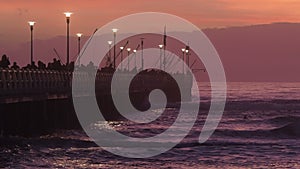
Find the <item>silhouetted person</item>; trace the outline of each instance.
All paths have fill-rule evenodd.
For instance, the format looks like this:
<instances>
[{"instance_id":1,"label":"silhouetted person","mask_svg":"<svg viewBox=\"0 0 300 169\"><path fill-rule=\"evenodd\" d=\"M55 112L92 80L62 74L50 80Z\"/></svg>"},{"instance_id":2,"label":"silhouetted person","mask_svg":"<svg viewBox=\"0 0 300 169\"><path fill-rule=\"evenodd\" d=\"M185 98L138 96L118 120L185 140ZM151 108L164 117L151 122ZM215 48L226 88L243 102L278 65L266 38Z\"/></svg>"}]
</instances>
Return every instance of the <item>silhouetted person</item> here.
<instances>
[{"instance_id":1,"label":"silhouetted person","mask_svg":"<svg viewBox=\"0 0 300 169\"><path fill-rule=\"evenodd\" d=\"M48 63L48 67L47 68L51 70L61 70L63 67L59 59L58 61L56 58L54 58L52 63L50 63L52 62Z\"/></svg>"},{"instance_id":2,"label":"silhouetted person","mask_svg":"<svg viewBox=\"0 0 300 169\"><path fill-rule=\"evenodd\" d=\"M78 67L78 70L86 70L86 66L82 64Z\"/></svg>"},{"instance_id":3,"label":"silhouetted person","mask_svg":"<svg viewBox=\"0 0 300 169\"><path fill-rule=\"evenodd\" d=\"M42 70L46 69L46 64L42 63L44 62L38 61L38 69Z\"/></svg>"},{"instance_id":4,"label":"silhouetted person","mask_svg":"<svg viewBox=\"0 0 300 169\"><path fill-rule=\"evenodd\" d=\"M2 57L1 61L0 62L0 67L4 68L8 68L10 64L9 58L4 54Z\"/></svg>"},{"instance_id":5,"label":"silhouetted person","mask_svg":"<svg viewBox=\"0 0 300 169\"><path fill-rule=\"evenodd\" d=\"M22 69L30 69L31 65L29 64L25 65L27 66L22 67Z\"/></svg>"},{"instance_id":6,"label":"silhouetted person","mask_svg":"<svg viewBox=\"0 0 300 169\"><path fill-rule=\"evenodd\" d=\"M34 60L31 65L31 69L37 69L39 67L36 66Z\"/></svg>"},{"instance_id":7,"label":"silhouetted person","mask_svg":"<svg viewBox=\"0 0 300 169\"><path fill-rule=\"evenodd\" d=\"M52 64L53 63L49 62L47 68L47 69L51 70L52 66Z\"/></svg>"},{"instance_id":8,"label":"silhouetted person","mask_svg":"<svg viewBox=\"0 0 300 169\"><path fill-rule=\"evenodd\" d=\"M62 66L60 60L58 60L54 59L53 64L53 68L56 70L61 70Z\"/></svg>"},{"instance_id":9,"label":"silhouetted person","mask_svg":"<svg viewBox=\"0 0 300 169\"><path fill-rule=\"evenodd\" d=\"M90 61L88 65L87 64L87 69L90 70L96 69L95 68L94 63Z\"/></svg>"},{"instance_id":10,"label":"silhouetted person","mask_svg":"<svg viewBox=\"0 0 300 169\"><path fill-rule=\"evenodd\" d=\"M19 69L20 68L15 61L14 63L13 61L13 65L10 67L13 69Z\"/></svg>"},{"instance_id":11,"label":"silhouetted person","mask_svg":"<svg viewBox=\"0 0 300 169\"><path fill-rule=\"evenodd\" d=\"M73 71L74 69L75 63L73 62L75 61L71 62L67 65L66 64L66 69L69 71Z\"/></svg>"}]
</instances>

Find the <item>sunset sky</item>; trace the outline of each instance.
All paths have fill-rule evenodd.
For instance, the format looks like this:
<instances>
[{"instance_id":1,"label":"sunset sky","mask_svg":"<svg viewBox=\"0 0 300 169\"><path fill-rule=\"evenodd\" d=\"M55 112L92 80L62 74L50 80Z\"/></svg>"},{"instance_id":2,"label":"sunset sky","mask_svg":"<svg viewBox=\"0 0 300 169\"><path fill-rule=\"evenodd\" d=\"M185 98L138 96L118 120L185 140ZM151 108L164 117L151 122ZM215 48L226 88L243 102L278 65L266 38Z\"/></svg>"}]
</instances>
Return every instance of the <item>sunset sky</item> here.
<instances>
[{"instance_id":1,"label":"sunset sky","mask_svg":"<svg viewBox=\"0 0 300 169\"><path fill-rule=\"evenodd\" d=\"M81 32L86 35L90 35L96 27L100 27L114 19L128 14L151 11L158 12L164 12L174 14L184 18L190 21L201 28L224 27L256 24L278 22L298 22L300 15L300 0L267 0L263 1L257 0L189 0L128 0L111 0L107 1L99 0L28 0L11 0L7 1L2 0L0 3L1 8L0 13L0 19L1 23L0 32L0 45L3 46L21 42L25 42L29 40L29 28L26 21L33 20L37 22L35 30L35 38L40 39L45 39L65 34L65 20L63 12L68 11L75 12L71 19L71 33Z\"/></svg>"},{"instance_id":2,"label":"sunset sky","mask_svg":"<svg viewBox=\"0 0 300 169\"><path fill-rule=\"evenodd\" d=\"M0 3L0 55L7 54L12 62L16 61L22 66L28 64L30 57L30 31L28 21L33 20L37 22L34 28L34 60L39 61L48 62L59 57L54 53L53 48L57 50L63 63L66 63L66 43L65 39L66 31L66 20L63 12L70 11L74 13L71 17L70 35L74 37L70 39L70 51L71 59L76 59L77 53L77 39L75 39L76 33L80 32L84 34L82 45L95 30L117 18L130 14L142 12L161 12L173 14L183 18L191 22L200 28L228 28L226 29L209 29L204 30L216 48L223 62L227 76L232 81L300 81L300 76L298 76L300 59L299 55L300 51L299 45L300 41L300 0L183 0L81 0L2 0ZM275 23L294 23L296 24L270 24Z\"/></svg>"}]
</instances>

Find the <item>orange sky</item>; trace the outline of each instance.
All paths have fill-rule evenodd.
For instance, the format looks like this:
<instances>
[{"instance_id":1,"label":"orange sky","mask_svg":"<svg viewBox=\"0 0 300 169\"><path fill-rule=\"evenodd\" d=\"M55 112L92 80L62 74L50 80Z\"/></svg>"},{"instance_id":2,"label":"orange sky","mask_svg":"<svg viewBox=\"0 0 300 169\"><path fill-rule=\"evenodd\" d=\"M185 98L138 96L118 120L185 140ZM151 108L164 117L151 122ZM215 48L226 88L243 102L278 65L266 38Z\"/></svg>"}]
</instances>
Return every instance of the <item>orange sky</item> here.
<instances>
[{"instance_id":1,"label":"orange sky","mask_svg":"<svg viewBox=\"0 0 300 169\"><path fill-rule=\"evenodd\" d=\"M214 27L221 27L245 25L276 22L297 22L300 17L300 1L298 0L204 0L112 0L25 0L0 1L0 46L4 47L4 44L15 44L21 42L25 42L29 40L29 28L27 24L27 20L34 20L38 23L35 27L35 38L42 39L46 39L55 36L65 34L65 19L63 13L65 11L72 11L74 14L71 19L71 34L81 32L88 36L93 32L95 28L99 27L112 20L127 14L150 11L165 12L177 15L190 21L201 28Z\"/></svg>"}]
</instances>

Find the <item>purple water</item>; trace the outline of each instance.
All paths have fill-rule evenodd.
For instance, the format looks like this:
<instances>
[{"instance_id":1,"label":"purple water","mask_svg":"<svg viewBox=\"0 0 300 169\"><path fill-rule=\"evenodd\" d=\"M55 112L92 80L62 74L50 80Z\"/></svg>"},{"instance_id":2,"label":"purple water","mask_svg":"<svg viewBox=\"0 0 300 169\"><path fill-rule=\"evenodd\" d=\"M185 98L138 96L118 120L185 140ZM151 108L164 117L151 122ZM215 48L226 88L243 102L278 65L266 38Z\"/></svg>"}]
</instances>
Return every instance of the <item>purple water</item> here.
<instances>
[{"instance_id":1,"label":"purple water","mask_svg":"<svg viewBox=\"0 0 300 169\"><path fill-rule=\"evenodd\" d=\"M202 145L197 142L199 135L207 114L208 101L210 88L208 83L201 83L200 88L202 107L195 125L186 138L173 149L165 153L158 156L146 159L132 159L117 156L105 151L92 142L90 138L85 135L83 131L71 130L58 131L54 133L38 137L29 138L15 137L0 138L0 167L15 168L127 168L300 168L300 83L228 83L228 99L223 117L217 129L209 140ZM137 137L143 137L159 133L168 127L176 116L174 113L175 109L169 108L165 117L162 121L156 122L149 125L139 125L128 122L109 122L111 129L117 130L125 134ZM172 141L172 135L161 142ZM194 104L198 101L194 99L190 104ZM101 127L104 122L100 122L97 126Z\"/></svg>"}]
</instances>

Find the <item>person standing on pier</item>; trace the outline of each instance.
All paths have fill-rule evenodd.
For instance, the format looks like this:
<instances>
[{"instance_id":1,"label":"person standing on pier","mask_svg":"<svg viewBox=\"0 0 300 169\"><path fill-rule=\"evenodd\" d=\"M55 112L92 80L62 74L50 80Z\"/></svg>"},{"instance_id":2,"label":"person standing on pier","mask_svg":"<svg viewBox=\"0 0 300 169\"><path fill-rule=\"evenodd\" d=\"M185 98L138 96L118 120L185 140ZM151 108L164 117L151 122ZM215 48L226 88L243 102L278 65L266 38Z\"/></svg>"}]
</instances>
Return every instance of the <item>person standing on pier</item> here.
<instances>
[{"instance_id":1,"label":"person standing on pier","mask_svg":"<svg viewBox=\"0 0 300 169\"><path fill-rule=\"evenodd\" d=\"M20 68L15 61L14 63L13 61L13 65L10 67L13 69L19 69Z\"/></svg>"},{"instance_id":2,"label":"person standing on pier","mask_svg":"<svg viewBox=\"0 0 300 169\"><path fill-rule=\"evenodd\" d=\"M4 54L2 57L1 61L0 62L0 67L4 68L8 68L10 64L9 58Z\"/></svg>"}]
</instances>

